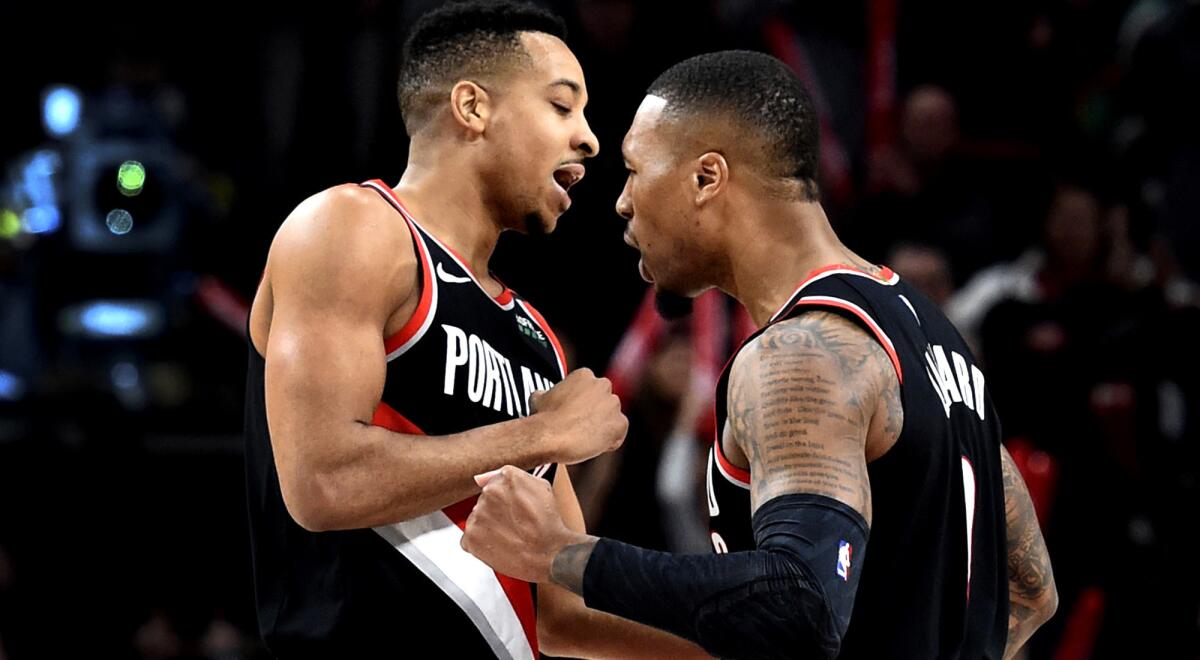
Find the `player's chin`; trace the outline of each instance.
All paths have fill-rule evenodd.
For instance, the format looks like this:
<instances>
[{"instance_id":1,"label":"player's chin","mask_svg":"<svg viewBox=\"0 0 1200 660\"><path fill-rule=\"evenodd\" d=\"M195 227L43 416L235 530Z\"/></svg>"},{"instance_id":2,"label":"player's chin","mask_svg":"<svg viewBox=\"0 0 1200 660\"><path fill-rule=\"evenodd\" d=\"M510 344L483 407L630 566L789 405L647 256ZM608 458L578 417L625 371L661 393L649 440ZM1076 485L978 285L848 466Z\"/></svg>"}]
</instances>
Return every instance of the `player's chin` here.
<instances>
[{"instance_id":1,"label":"player's chin","mask_svg":"<svg viewBox=\"0 0 1200 660\"><path fill-rule=\"evenodd\" d=\"M555 212L548 209L543 209L526 214L523 228L525 234L534 236L550 234L556 229L558 218L562 212Z\"/></svg>"},{"instance_id":2,"label":"player's chin","mask_svg":"<svg viewBox=\"0 0 1200 660\"><path fill-rule=\"evenodd\" d=\"M692 296L685 293L681 293L656 281L654 285L655 304L660 315L669 320L685 318L691 314L694 302Z\"/></svg>"}]
</instances>

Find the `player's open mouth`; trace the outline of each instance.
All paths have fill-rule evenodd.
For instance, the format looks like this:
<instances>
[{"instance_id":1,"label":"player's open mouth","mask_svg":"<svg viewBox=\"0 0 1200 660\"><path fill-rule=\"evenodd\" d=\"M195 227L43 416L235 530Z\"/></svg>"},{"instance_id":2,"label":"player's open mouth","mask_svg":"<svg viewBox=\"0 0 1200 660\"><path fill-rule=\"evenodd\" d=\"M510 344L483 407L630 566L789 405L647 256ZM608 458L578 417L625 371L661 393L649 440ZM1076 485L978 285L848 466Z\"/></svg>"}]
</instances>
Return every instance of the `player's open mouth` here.
<instances>
[{"instance_id":1,"label":"player's open mouth","mask_svg":"<svg viewBox=\"0 0 1200 660\"><path fill-rule=\"evenodd\" d=\"M640 258L638 263L639 273L643 280L648 283L654 283L653 277L645 263L644 258Z\"/></svg>"},{"instance_id":2,"label":"player's open mouth","mask_svg":"<svg viewBox=\"0 0 1200 660\"><path fill-rule=\"evenodd\" d=\"M570 188L581 180L585 174L585 167L579 163L568 163L559 166L553 173L552 177L561 194L565 199L567 205L569 206L570 200L568 192Z\"/></svg>"},{"instance_id":3,"label":"player's open mouth","mask_svg":"<svg viewBox=\"0 0 1200 660\"><path fill-rule=\"evenodd\" d=\"M625 243L639 252L639 260L638 265L639 273L644 280L649 283L654 283L653 277L649 270L644 257L641 253L640 247L630 231L626 230L623 237Z\"/></svg>"}]
</instances>

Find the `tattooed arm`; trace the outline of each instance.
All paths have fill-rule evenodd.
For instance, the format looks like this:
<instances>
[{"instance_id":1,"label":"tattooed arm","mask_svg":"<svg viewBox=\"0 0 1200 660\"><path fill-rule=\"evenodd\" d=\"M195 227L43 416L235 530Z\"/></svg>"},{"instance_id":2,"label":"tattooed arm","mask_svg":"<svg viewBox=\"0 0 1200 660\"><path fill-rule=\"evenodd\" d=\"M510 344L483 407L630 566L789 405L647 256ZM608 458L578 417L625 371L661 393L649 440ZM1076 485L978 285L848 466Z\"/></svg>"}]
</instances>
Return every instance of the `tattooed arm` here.
<instances>
[{"instance_id":1,"label":"tattooed arm","mask_svg":"<svg viewBox=\"0 0 1200 660\"><path fill-rule=\"evenodd\" d=\"M1010 609L1008 640L1004 656L1006 660L1013 658L1034 632L1052 616L1057 609L1058 597L1048 553L1027 488L1008 451L1001 447L1007 527L1007 542Z\"/></svg>"},{"instance_id":2,"label":"tattooed arm","mask_svg":"<svg viewBox=\"0 0 1200 660\"><path fill-rule=\"evenodd\" d=\"M857 558L866 547L871 503L866 461L870 450L894 441L901 426L898 379L883 349L864 330L839 315L817 310L772 326L740 353L730 376L729 453L750 460L755 550L718 555L681 555L650 551L570 530L555 512L549 487L520 470L507 468L488 478L466 527L462 546L499 572L532 582L550 582L583 597L588 607L653 626L699 644L705 651L720 657L761 657L777 655L781 648L798 657L836 658L850 617L859 577L858 570L833 571L831 562L849 545Z\"/></svg>"},{"instance_id":3,"label":"tattooed arm","mask_svg":"<svg viewBox=\"0 0 1200 660\"><path fill-rule=\"evenodd\" d=\"M813 311L773 326L740 352L729 378L729 427L723 449L736 464L743 455L751 470L752 509L773 498L786 493L813 493L839 500L857 510L869 523L871 519L870 486L866 468L869 440L872 447L889 446L898 438L903 421L898 380L893 367L882 347L859 326L839 315L822 311Z\"/></svg>"}]
</instances>

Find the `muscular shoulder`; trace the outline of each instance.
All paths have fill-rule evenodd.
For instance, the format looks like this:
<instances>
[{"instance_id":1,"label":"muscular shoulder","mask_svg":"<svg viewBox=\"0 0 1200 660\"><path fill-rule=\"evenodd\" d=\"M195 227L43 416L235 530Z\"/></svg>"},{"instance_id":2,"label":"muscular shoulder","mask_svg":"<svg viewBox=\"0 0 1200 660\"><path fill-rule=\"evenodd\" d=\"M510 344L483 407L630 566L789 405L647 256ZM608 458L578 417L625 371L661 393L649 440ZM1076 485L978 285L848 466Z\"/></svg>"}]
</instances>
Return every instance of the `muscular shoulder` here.
<instances>
[{"instance_id":1,"label":"muscular shoulder","mask_svg":"<svg viewBox=\"0 0 1200 660\"><path fill-rule=\"evenodd\" d=\"M373 190L354 185L342 185L322 191L299 204L281 226L272 244L268 259L267 274L276 293L281 286L301 289L308 295L333 296L350 301L366 299L377 301L381 308L394 308L415 289L416 255L412 245L410 232L402 217Z\"/></svg>"},{"instance_id":2,"label":"muscular shoulder","mask_svg":"<svg viewBox=\"0 0 1200 660\"><path fill-rule=\"evenodd\" d=\"M870 517L865 468L866 444L881 403L892 384L891 362L876 340L855 323L835 313L813 310L771 326L740 352L731 371L728 398L730 431L750 464L752 476L752 498L757 504L786 492L812 492L840 499Z\"/></svg>"},{"instance_id":3,"label":"muscular shoulder","mask_svg":"<svg viewBox=\"0 0 1200 660\"><path fill-rule=\"evenodd\" d=\"M753 340L738 354L732 369L731 378L762 382L763 374L793 365L807 373L819 374L824 378L843 386L856 385L856 389L871 391L886 382L891 366L887 354L873 337L858 324L834 312L812 310L774 324Z\"/></svg>"}]
</instances>

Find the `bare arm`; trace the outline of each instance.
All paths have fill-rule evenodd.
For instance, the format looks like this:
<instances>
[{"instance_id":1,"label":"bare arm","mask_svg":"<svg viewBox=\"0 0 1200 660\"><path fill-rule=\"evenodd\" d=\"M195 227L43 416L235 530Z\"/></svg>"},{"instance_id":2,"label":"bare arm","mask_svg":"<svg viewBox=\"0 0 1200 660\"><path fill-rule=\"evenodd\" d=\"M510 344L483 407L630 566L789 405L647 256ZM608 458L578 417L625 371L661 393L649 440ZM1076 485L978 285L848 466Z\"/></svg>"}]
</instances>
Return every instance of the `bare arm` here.
<instances>
[{"instance_id":1,"label":"bare arm","mask_svg":"<svg viewBox=\"0 0 1200 660\"><path fill-rule=\"evenodd\" d=\"M554 656L590 658L638 659L672 658L677 659L711 657L693 643L660 630L586 607L582 597L548 581L538 586L538 634L541 651ZM568 472L560 465L553 487L556 507L568 529L581 534L585 532L584 520Z\"/></svg>"},{"instance_id":2,"label":"bare arm","mask_svg":"<svg viewBox=\"0 0 1200 660\"><path fill-rule=\"evenodd\" d=\"M1004 483L1007 536L1009 588L1009 625L1008 640L1004 656L1006 660L1014 657L1037 629L1052 617L1057 608L1058 598L1049 557L1032 502L1025 484L1008 451L1001 446L1002 471Z\"/></svg>"},{"instance_id":3,"label":"bare arm","mask_svg":"<svg viewBox=\"0 0 1200 660\"><path fill-rule=\"evenodd\" d=\"M303 203L284 224L274 242L267 266L273 305L265 354L267 415L283 498L294 520L309 530L363 528L400 521L452 504L478 491L471 476L507 463L527 468L555 460L570 460L560 452L570 415L542 414L442 437L399 434L370 423L381 398L386 372L384 333L389 317L419 295L416 258L407 227L372 191L344 186L325 192ZM576 394L607 412L608 427L614 419L600 390L608 384L592 379ZM601 422L601 437L613 431Z\"/></svg>"}]
</instances>

